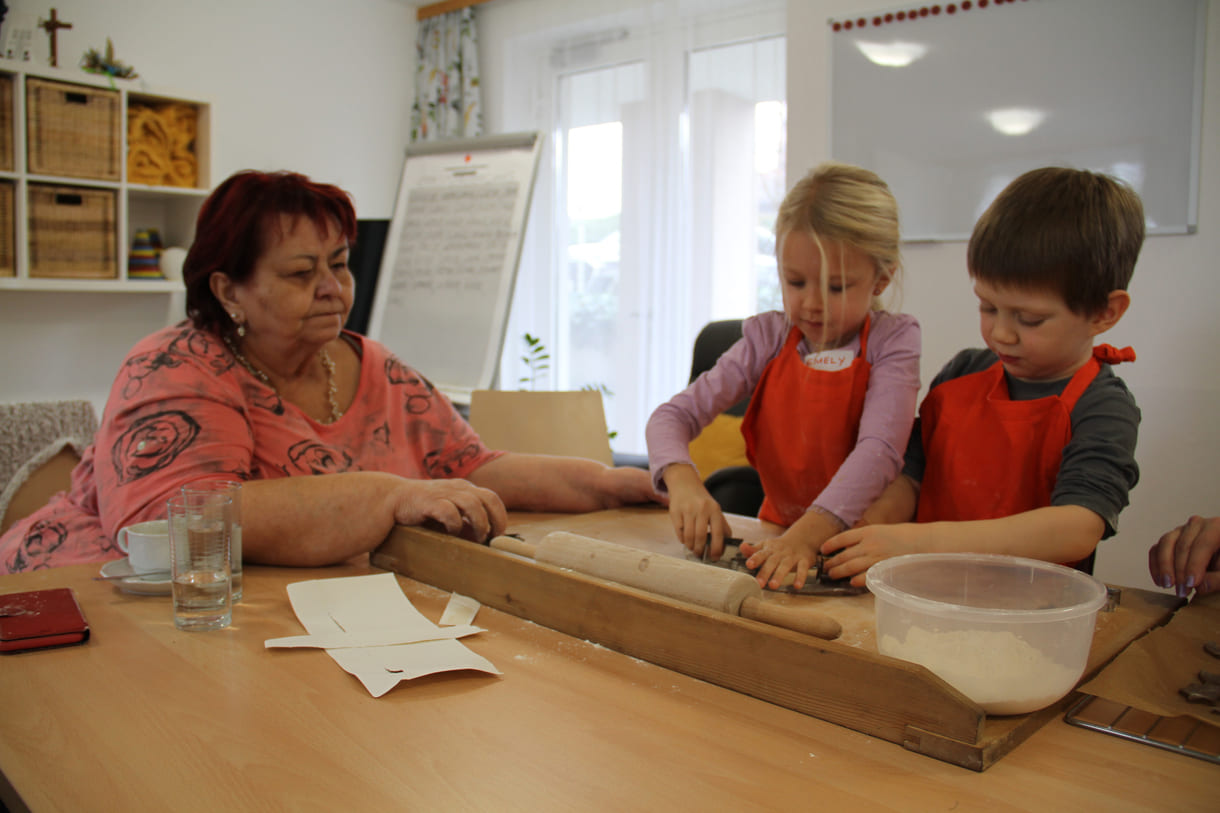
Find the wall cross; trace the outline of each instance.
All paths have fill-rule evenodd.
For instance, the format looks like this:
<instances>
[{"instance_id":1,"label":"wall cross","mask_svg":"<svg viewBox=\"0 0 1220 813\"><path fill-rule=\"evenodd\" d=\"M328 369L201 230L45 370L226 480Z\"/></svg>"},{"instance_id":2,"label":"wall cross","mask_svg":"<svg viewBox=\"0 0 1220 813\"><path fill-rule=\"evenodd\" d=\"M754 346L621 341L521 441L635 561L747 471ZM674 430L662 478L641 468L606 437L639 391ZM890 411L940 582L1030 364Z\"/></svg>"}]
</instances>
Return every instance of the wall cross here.
<instances>
[{"instance_id":1,"label":"wall cross","mask_svg":"<svg viewBox=\"0 0 1220 813\"><path fill-rule=\"evenodd\" d=\"M59 20L57 16L57 8L52 8L50 12L50 18L47 20L39 20L38 26L45 29L50 39L50 65L57 68L57 34L59 29L72 29L72 24Z\"/></svg>"}]
</instances>

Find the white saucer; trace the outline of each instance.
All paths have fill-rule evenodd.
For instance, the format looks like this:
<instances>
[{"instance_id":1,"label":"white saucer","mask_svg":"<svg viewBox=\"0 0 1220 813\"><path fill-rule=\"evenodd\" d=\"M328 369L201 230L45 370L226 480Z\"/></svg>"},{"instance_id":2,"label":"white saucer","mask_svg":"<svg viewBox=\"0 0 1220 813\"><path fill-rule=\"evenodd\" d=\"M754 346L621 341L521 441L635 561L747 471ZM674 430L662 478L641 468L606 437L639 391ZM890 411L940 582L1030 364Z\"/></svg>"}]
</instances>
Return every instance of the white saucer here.
<instances>
[{"instance_id":1,"label":"white saucer","mask_svg":"<svg viewBox=\"0 0 1220 813\"><path fill-rule=\"evenodd\" d=\"M112 583L123 592L145 595L170 595L172 591L171 579L161 575L146 577L135 575L127 558L120 559L107 562L102 566L100 572L103 577L115 577L126 576L127 578L117 579Z\"/></svg>"}]
</instances>

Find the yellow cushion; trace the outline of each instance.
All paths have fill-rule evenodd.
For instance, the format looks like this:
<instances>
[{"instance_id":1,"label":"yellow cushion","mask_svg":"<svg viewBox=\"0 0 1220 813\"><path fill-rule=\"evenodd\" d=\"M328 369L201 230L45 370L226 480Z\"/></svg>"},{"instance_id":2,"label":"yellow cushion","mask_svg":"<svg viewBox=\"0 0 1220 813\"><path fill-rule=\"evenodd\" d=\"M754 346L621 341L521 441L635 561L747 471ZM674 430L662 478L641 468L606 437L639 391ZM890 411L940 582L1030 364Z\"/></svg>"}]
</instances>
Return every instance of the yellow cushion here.
<instances>
[{"instance_id":1,"label":"yellow cushion","mask_svg":"<svg viewBox=\"0 0 1220 813\"><path fill-rule=\"evenodd\" d=\"M692 461L701 477L705 478L717 470L728 467L749 465L746 453L745 441L741 433L742 418L721 413L688 445Z\"/></svg>"}]
</instances>

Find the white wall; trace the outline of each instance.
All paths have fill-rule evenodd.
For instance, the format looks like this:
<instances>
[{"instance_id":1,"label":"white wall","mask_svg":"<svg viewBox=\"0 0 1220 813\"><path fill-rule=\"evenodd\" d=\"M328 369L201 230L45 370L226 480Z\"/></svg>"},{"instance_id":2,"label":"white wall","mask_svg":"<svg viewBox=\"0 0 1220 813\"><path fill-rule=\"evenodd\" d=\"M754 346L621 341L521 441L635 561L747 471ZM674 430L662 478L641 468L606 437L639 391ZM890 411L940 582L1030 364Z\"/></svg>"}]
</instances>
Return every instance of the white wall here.
<instances>
[{"instance_id":1,"label":"white wall","mask_svg":"<svg viewBox=\"0 0 1220 813\"><path fill-rule=\"evenodd\" d=\"M110 36L118 59L134 67L141 77L126 86L208 100L213 106L213 185L239 169L292 169L343 187L353 194L361 218L391 217L408 136L415 63L415 8L404 0L57 0L53 3L13 0L0 32L5 42L16 30L32 30L32 64L46 66L49 59L48 36L35 26L54 4L60 18L74 26L58 33L60 67L74 67L88 48L103 49ZM84 396L103 404L118 365L134 341L183 314L168 314L168 296L156 294L71 294L0 291L0 362L0 401Z\"/></svg>"},{"instance_id":2,"label":"white wall","mask_svg":"<svg viewBox=\"0 0 1220 813\"><path fill-rule=\"evenodd\" d=\"M1131 287L1133 306L1120 324L1103 338L1113 344L1134 346L1140 360L1115 368L1132 390L1144 414L1137 455L1143 474L1120 521L1120 533L1100 546L1096 573L1101 579L1120 584L1151 588L1146 561L1147 548L1166 530L1181 523L1190 513L1220 514L1220 397L1220 330L1217 326L1220 280L1215 261L1220 254L1220 0L1209 3L1198 228L1195 235L1150 237L1146 242ZM827 20L888 8L886 0L790 0L788 22L788 172L790 179L829 156L829 46ZM977 310L965 269L965 243L907 245L904 249L907 273L903 308L919 317L924 330L923 377L925 385L957 348L982 345L977 326Z\"/></svg>"}]
</instances>

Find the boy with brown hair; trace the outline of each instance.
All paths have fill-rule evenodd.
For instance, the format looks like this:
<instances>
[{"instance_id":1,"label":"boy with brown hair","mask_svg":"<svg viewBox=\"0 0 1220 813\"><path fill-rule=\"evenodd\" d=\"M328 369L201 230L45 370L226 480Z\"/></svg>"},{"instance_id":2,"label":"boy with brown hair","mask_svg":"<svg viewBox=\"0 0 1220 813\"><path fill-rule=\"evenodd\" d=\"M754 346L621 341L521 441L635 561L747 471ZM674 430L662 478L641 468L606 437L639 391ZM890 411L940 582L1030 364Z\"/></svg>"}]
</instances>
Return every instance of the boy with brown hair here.
<instances>
[{"instance_id":1,"label":"boy with brown hair","mask_svg":"<svg viewBox=\"0 0 1220 813\"><path fill-rule=\"evenodd\" d=\"M1127 289L1145 236L1141 200L1128 185L1102 174L1063 168L1043 168L1024 173L1005 188L977 222L968 247L968 268L980 306L981 333L987 348L960 351L933 380L908 446L903 472L865 513L857 527L831 538L822 546L828 576L863 584L866 568L884 558L914 552L981 552L1015 555L1074 565L1090 571L1096 544L1116 531L1117 519L1138 479L1135 450L1140 413L1130 392L1109 365L1134 359L1134 351L1093 344L1095 337L1116 325L1131 304Z\"/></svg>"}]
</instances>

